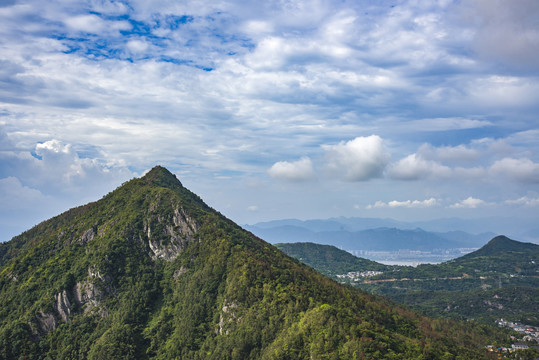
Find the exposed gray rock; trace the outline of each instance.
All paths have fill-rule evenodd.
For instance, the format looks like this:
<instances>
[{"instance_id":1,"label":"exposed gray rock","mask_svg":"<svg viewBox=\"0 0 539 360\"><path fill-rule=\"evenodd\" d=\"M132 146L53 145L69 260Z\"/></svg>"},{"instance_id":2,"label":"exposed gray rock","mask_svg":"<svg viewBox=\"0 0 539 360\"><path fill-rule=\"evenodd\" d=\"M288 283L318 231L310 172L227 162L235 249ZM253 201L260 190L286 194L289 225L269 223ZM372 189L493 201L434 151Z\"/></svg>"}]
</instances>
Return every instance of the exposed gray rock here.
<instances>
[{"instance_id":1,"label":"exposed gray rock","mask_svg":"<svg viewBox=\"0 0 539 360\"><path fill-rule=\"evenodd\" d=\"M96 234L93 228L88 229L90 230L85 231L81 237L79 238L79 242L83 243L84 244L88 242L93 240Z\"/></svg>"},{"instance_id":2,"label":"exposed gray rock","mask_svg":"<svg viewBox=\"0 0 539 360\"><path fill-rule=\"evenodd\" d=\"M219 328L215 330L218 335L228 335L230 331L229 329L226 329L227 325L235 321L240 321L238 320L242 319L237 317L234 310L239 306L235 302L227 303L226 300L221 309L219 324L218 323Z\"/></svg>"},{"instance_id":3,"label":"exposed gray rock","mask_svg":"<svg viewBox=\"0 0 539 360\"><path fill-rule=\"evenodd\" d=\"M82 307L84 314L88 313L98 307L103 298L103 293L91 280L87 280L82 282L78 282L75 286L74 291L74 297L77 304Z\"/></svg>"},{"instance_id":4,"label":"exposed gray rock","mask_svg":"<svg viewBox=\"0 0 539 360\"><path fill-rule=\"evenodd\" d=\"M63 289L63 291L57 294L56 297L55 309L60 316L64 322L68 322L71 314L71 305L67 295L67 291Z\"/></svg>"},{"instance_id":5,"label":"exposed gray rock","mask_svg":"<svg viewBox=\"0 0 539 360\"><path fill-rule=\"evenodd\" d=\"M36 316L37 323L39 328L39 333L47 333L56 329L57 327L57 321L53 314L44 313L40 311L38 316Z\"/></svg>"},{"instance_id":6,"label":"exposed gray rock","mask_svg":"<svg viewBox=\"0 0 539 360\"><path fill-rule=\"evenodd\" d=\"M180 227L182 233L191 233L193 234L197 232L199 227L197 223L190 217L186 213L183 207L175 208L174 216L173 220L176 227Z\"/></svg>"},{"instance_id":7,"label":"exposed gray rock","mask_svg":"<svg viewBox=\"0 0 539 360\"><path fill-rule=\"evenodd\" d=\"M148 244L152 253L152 257L159 258L169 261L175 259L182 250L186 248L188 244L194 241L194 236L200 226L190 217L186 213L182 207L174 209L174 215L172 219L172 223L164 224L164 230L160 233L156 233L152 226L151 218L147 219L144 224L144 231L148 239ZM166 220L157 214L157 223L162 223Z\"/></svg>"}]
</instances>

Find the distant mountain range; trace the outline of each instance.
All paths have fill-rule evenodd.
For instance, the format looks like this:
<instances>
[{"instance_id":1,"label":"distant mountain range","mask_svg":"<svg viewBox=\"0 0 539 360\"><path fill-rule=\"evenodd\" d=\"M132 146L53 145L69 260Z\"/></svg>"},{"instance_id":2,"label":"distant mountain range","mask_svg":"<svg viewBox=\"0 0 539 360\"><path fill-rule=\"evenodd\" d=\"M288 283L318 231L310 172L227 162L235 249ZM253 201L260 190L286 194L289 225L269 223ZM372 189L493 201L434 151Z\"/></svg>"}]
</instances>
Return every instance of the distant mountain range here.
<instances>
[{"instance_id":1,"label":"distant mountain range","mask_svg":"<svg viewBox=\"0 0 539 360\"><path fill-rule=\"evenodd\" d=\"M474 244L466 247L479 247L483 245L494 236L500 234L534 243L539 243L539 228L537 218L494 217L473 219L448 218L423 221L407 222L390 219L346 217L338 217L324 220L319 219L313 220L305 220L289 219L268 221L245 226L243 227L273 243L294 242L311 242L338 245L331 240L337 235L342 235L346 238L354 237L345 233L356 233L361 231L382 228L402 230L422 230L448 240L456 241L462 244ZM437 242L434 236L432 241Z\"/></svg>"},{"instance_id":2,"label":"distant mountain range","mask_svg":"<svg viewBox=\"0 0 539 360\"><path fill-rule=\"evenodd\" d=\"M477 248L483 245L496 234L490 233L483 233L475 235L460 231L438 232L429 232L420 228L410 229L401 229L393 227L382 227L360 230L352 230L359 227L359 222L363 226L383 224L380 220L369 219L366 223L358 219L354 226L341 223L331 220L326 221L318 220L301 222L296 220L275 221L270 223L264 223L244 227L256 235L272 243L310 242L314 243L332 245L348 251L396 251L404 249L423 251L431 251L439 249L472 248Z\"/></svg>"}]
</instances>

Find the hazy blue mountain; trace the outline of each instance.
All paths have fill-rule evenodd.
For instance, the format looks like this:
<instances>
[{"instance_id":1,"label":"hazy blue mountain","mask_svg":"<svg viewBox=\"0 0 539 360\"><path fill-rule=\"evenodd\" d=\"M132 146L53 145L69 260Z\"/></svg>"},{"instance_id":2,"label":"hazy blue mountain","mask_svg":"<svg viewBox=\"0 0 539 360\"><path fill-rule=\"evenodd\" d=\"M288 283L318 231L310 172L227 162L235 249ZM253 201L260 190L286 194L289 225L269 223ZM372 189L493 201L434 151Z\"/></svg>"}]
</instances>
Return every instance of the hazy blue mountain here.
<instances>
[{"instance_id":1,"label":"hazy blue mountain","mask_svg":"<svg viewBox=\"0 0 539 360\"><path fill-rule=\"evenodd\" d=\"M405 222L387 218L381 219L374 218L344 217L337 217L324 220L300 220L294 219L276 220L244 226L251 231L258 234L263 228L268 240L272 242L281 242L286 241L278 239L277 235L284 236L292 241L315 241L306 237L309 233L303 233L300 237L294 238L292 234L287 234L285 229L281 229L277 234L269 230L285 226L290 226L297 228L302 228L314 232L332 232L336 231L353 232L381 228L394 228L404 230L413 230L419 228L425 231L435 233L444 238L464 243L468 247L479 247L483 245L491 238L499 234L504 234L512 238L516 238L535 243L539 243L539 229L537 225L539 220L535 218L492 217L471 219L451 218L446 218L423 221L415 221ZM293 232L299 232L294 228Z\"/></svg>"},{"instance_id":2,"label":"hazy blue mountain","mask_svg":"<svg viewBox=\"0 0 539 360\"><path fill-rule=\"evenodd\" d=\"M276 220L264 222L260 222L253 225L245 225L246 228L253 226L259 229L269 229L281 227L298 227L309 230L314 232L325 231L329 231L348 230L343 223L331 219L325 220L309 220L287 219L281 220Z\"/></svg>"},{"instance_id":3,"label":"hazy blue mountain","mask_svg":"<svg viewBox=\"0 0 539 360\"><path fill-rule=\"evenodd\" d=\"M390 251L397 251L403 249L426 251L431 251L436 249L477 248L485 244L495 234L487 233L474 235L459 231L443 233L428 232L419 228L411 229L404 229L385 227L357 231L339 230L316 231L305 222L294 221L264 223L261 227L257 225L244 227L256 235L272 243L310 242L320 244L332 245L345 250ZM328 221L328 227L336 227L335 221ZM323 227L320 222L316 225L319 229ZM342 225L345 229L351 225Z\"/></svg>"},{"instance_id":4,"label":"hazy blue mountain","mask_svg":"<svg viewBox=\"0 0 539 360\"><path fill-rule=\"evenodd\" d=\"M473 234L476 234L488 232L496 234L504 234L512 238L517 238L524 241L539 242L539 232L533 231L537 226L539 219L535 218L496 217L487 217L485 218L466 219L456 218L447 218L418 222L414 222L415 225L429 231L444 232L458 230Z\"/></svg>"},{"instance_id":5,"label":"hazy blue mountain","mask_svg":"<svg viewBox=\"0 0 539 360\"><path fill-rule=\"evenodd\" d=\"M476 234L472 234L462 231L449 231L447 232L433 232L441 237L455 242L456 243L460 244L460 247L465 248L474 248L479 247L487 243L491 239L497 235L491 232L487 232Z\"/></svg>"}]
</instances>

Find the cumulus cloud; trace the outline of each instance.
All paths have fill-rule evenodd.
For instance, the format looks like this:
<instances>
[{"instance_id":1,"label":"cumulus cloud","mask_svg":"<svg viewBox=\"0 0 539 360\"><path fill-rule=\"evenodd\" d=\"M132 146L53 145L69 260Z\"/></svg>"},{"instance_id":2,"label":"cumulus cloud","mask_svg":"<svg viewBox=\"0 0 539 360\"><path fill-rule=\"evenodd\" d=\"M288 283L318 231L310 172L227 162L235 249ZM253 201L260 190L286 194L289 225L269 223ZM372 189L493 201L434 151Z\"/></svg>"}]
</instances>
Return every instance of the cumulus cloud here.
<instances>
[{"instance_id":1,"label":"cumulus cloud","mask_svg":"<svg viewBox=\"0 0 539 360\"><path fill-rule=\"evenodd\" d=\"M440 201L435 198L431 198L423 200L409 200L401 201L395 200L387 202L377 201L373 204L371 204L366 207L367 209L380 208L396 208L400 207L409 208L427 208L440 205Z\"/></svg>"},{"instance_id":2,"label":"cumulus cloud","mask_svg":"<svg viewBox=\"0 0 539 360\"><path fill-rule=\"evenodd\" d=\"M51 217L72 207L96 200L125 181L135 175L122 165L110 163L99 159L87 152L85 157L81 157L75 146L56 139L49 140L35 145L32 151L19 148L10 140L11 136L7 134L7 143L12 145L6 150L0 150L0 224L3 229L0 233L0 241L6 240L41 221Z\"/></svg>"},{"instance_id":3,"label":"cumulus cloud","mask_svg":"<svg viewBox=\"0 0 539 360\"><path fill-rule=\"evenodd\" d=\"M5 211L10 210L10 211L23 209L30 204L36 205L51 199L51 198L44 195L38 190L23 185L18 178L11 176L0 180L0 209Z\"/></svg>"},{"instance_id":4,"label":"cumulus cloud","mask_svg":"<svg viewBox=\"0 0 539 360\"><path fill-rule=\"evenodd\" d=\"M435 161L425 159L420 155L414 153L400 160L392 165L388 171L389 176L394 179L405 180L416 180L426 178L446 178L452 175L452 171L450 168Z\"/></svg>"},{"instance_id":5,"label":"cumulus cloud","mask_svg":"<svg viewBox=\"0 0 539 360\"><path fill-rule=\"evenodd\" d=\"M326 153L326 170L332 176L338 177L348 181L363 181L382 176L385 169L390 160L390 155L385 148L383 142L382 138L376 135L372 135L367 137L357 137L354 139L346 142L342 141L335 145L323 145L322 147Z\"/></svg>"},{"instance_id":6,"label":"cumulus cloud","mask_svg":"<svg viewBox=\"0 0 539 360\"><path fill-rule=\"evenodd\" d=\"M497 176L501 175L509 177L525 183L539 183L539 164L532 161L526 158L514 159L516 158L503 158L503 159L495 161L491 166L489 170L492 175Z\"/></svg>"},{"instance_id":7,"label":"cumulus cloud","mask_svg":"<svg viewBox=\"0 0 539 360\"><path fill-rule=\"evenodd\" d=\"M284 161L276 162L268 171L269 175L274 178L283 180L296 182L309 180L315 177L315 173L314 168L311 159L307 157L303 157L297 161L291 162Z\"/></svg>"},{"instance_id":8,"label":"cumulus cloud","mask_svg":"<svg viewBox=\"0 0 539 360\"><path fill-rule=\"evenodd\" d=\"M465 208L476 208L487 204L486 202L480 199L476 198L470 197L454 204L450 205L450 208L456 208L454 209Z\"/></svg>"},{"instance_id":9,"label":"cumulus cloud","mask_svg":"<svg viewBox=\"0 0 539 360\"><path fill-rule=\"evenodd\" d=\"M8 169L12 176L22 183L21 193L28 193L26 188L35 190L47 196L69 197L76 193L82 198L98 196L105 189L109 191L112 184L118 184L133 176L132 172L120 165L107 162L95 157L100 155L99 153L84 157L79 156L79 152L71 144L65 143L57 139L52 139L35 145L32 152L19 149L12 149L8 151L0 152L0 163L4 169ZM0 170L0 176L7 174Z\"/></svg>"}]
</instances>

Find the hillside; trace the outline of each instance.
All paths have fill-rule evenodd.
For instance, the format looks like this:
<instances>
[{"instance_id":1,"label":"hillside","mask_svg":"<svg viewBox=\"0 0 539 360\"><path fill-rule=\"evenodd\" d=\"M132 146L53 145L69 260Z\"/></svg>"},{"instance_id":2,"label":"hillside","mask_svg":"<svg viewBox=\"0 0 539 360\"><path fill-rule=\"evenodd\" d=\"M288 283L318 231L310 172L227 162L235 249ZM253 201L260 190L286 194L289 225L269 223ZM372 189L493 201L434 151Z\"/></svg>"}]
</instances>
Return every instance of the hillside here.
<instances>
[{"instance_id":1,"label":"hillside","mask_svg":"<svg viewBox=\"0 0 539 360\"><path fill-rule=\"evenodd\" d=\"M345 274L354 271L383 271L388 269L388 266L370 260L357 257L345 251L338 249L334 246L309 243L283 243L274 245L276 247L292 257L297 259L319 271L326 276L335 276L339 274Z\"/></svg>"},{"instance_id":2,"label":"hillside","mask_svg":"<svg viewBox=\"0 0 539 360\"><path fill-rule=\"evenodd\" d=\"M496 318L504 317L539 325L539 299L536 295L539 288L539 245L514 241L502 235L494 238L481 248L469 254L441 264L424 264L416 267L404 266L387 266L383 269L378 269L384 273L367 277L361 274L352 274L366 269L365 260L333 247L325 252L316 251L316 244L284 244L283 251L313 267L322 273L340 281L352 284L373 293L382 294L432 316L445 316L461 319L475 319L490 323Z\"/></svg>"},{"instance_id":3,"label":"hillside","mask_svg":"<svg viewBox=\"0 0 539 360\"><path fill-rule=\"evenodd\" d=\"M539 326L539 288L535 288L523 286L505 286L507 287L484 290L458 291L412 291L405 293L395 294L391 297L397 301L418 309L430 316L442 316L465 320L480 320L491 324L502 318L510 319L515 322Z\"/></svg>"},{"instance_id":4,"label":"hillside","mask_svg":"<svg viewBox=\"0 0 539 360\"><path fill-rule=\"evenodd\" d=\"M244 230L209 207L196 195L187 190L168 170L157 166L142 178L131 180L98 201L73 209L40 224L0 246L0 359L63 359L296 359L319 358L433 359L452 358L480 359L487 357L482 345L495 341L502 342L508 339L490 328L444 320L431 320L381 297L341 285L318 273Z\"/></svg>"},{"instance_id":5,"label":"hillside","mask_svg":"<svg viewBox=\"0 0 539 360\"><path fill-rule=\"evenodd\" d=\"M495 237L478 250L464 256L459 260L471 259L486 256L505 256L508 254L539 254L539 245L531 243L525 243L513 240L503 235Z\"/></svg>"}]
</instances>

